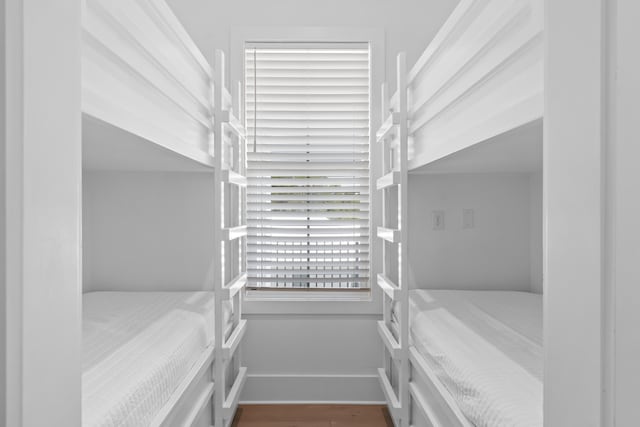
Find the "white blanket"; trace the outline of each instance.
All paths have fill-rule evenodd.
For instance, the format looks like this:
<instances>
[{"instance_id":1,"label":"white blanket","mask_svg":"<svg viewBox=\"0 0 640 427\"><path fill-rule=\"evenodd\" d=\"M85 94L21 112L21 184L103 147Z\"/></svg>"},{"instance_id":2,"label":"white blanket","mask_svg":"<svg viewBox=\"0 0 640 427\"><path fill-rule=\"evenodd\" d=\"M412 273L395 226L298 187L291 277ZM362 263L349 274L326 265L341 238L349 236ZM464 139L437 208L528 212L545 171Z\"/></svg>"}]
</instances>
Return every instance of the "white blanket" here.
<instances>
[{"instance_id":1,"label":"white blanket","mask_svg":"<svg viewBox=\"0 0 640 427\"><path fill-rule=\"evenodd\" d=\"M452 395L467 418L477 427L541 427L543 423L543 406L542 295L521 292L417 290L410 293L410 331L413 344Z\"/></svg>"},{"instance_id":2,"label":"white blanket","mask_svg":"<svg viewBox=\"0 0 640 427\"><path fill-rule=\"evenodd\" d=\"M174 392L206 349L214 343L214 301L212 292L94 292L83 295L83 331L82 426L87 427L128 426L142 427L148 425ZM225 323L229 322L230 310L225 306Z\"/></svg>"}]
</instances>

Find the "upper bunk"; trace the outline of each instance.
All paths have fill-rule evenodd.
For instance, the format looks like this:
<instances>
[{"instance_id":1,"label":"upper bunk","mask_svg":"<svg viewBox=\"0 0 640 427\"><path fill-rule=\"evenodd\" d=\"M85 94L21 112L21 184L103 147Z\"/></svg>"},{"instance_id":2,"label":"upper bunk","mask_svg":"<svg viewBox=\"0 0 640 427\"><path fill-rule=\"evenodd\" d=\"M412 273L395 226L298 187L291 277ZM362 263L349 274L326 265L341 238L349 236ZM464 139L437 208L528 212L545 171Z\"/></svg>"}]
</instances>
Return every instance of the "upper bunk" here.
<instances>
[{"instance_id":1,"label":"upper bunk","mask_svg":"<svg viewBox=\"0 0 640 427\"><path fill-rule=\"evenodd\" d=\"M233 98L222 83L219 94L214 87L215 73L223 74L224 64L216 64L215 70L211 67L164 0L87 0L83 5L82 96L83 128L83 165L85 169L115 170L210 171L215 167L212 139L214 135L214 104L217 100L229 114L220 119L241 127L233 114Z\"/></svg>"},{"instance_id":2,"label":"upper bunk","mask_svg":"<svg viewBox=\"0 0 640 427\"><path fill-rule=\"evenodd\" d=\"M408 127L408 168L425 170L425 166L478 144L498 139L499 144L485 144L474 151L489 149L483 156L491 156L499 147L508 145L504 135L513 140L527 140L530 146L515 150L519 156L540 149L542 138L535 139L530 136L540 132L543 114L543 0L462 0L405 78ZM398 92L390 99L390 108L394 111L400 110Z\"/></svg>"}]
</instances>

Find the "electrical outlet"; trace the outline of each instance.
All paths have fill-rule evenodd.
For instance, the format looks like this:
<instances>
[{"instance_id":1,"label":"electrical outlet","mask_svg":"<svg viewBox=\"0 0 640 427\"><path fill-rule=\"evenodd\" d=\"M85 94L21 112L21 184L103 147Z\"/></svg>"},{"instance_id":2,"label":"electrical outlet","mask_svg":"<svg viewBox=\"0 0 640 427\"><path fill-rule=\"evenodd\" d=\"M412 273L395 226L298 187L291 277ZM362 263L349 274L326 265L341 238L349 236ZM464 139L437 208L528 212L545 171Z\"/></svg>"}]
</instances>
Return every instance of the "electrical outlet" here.
<instances>
[{"instance_id":1,"label":"electrical outlet","mask_svg":"<svg viewBox=\"0 0 640 427\"><path fill-rule=\"evenodd\" d=\"M470 229L474 228L474 210L472 209L463 209L463 221L462 228L465 229Z\"/></svg>"},{"instance_id":2,"label":"electrical outlet","mask_svg":"<svg viewBox=\"0 0 640 427\"><path fill-rule=\"evenodd\" d=\"M437 211L433 211L432 214L432 219L433 229L436 230L444 230L445 228L445 222L444 211L439 210Z\"/></svg>"}]
</instances>

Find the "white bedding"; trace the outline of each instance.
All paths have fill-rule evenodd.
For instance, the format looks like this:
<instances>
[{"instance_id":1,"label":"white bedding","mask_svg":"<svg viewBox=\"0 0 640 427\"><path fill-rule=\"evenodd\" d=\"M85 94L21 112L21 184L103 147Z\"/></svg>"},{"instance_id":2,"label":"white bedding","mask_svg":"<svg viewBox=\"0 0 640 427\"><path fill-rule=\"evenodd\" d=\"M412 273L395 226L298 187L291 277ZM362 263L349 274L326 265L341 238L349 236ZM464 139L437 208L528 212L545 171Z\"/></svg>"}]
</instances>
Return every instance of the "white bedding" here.
<instances>
[{"instance_id":1,"label":"white bedding","mask_svg":"<svg viewBox=\"0 0 640 427\"><path fill-rule=\"evenodd\" d=\"M83 295L83 363L82 386L82 427L130 426L143 427L150 423L207 348L214 344L214 301L212 292L91 292ZM230 307L225 306L225 323L229 323Z\"/></svg>"},{"instance_id":2,"label":"white bedding","mask_svg":"<svg viewBox=\"0 0 640 427\"><path fill-rule=\"evenodd\" d=\"M411 338L415 347L452 395L467 418L477 427L539 427L543 425L543 407L542 296L524 292L417 290L410 292L410 328Z\"/></svg>"}]
</instances>

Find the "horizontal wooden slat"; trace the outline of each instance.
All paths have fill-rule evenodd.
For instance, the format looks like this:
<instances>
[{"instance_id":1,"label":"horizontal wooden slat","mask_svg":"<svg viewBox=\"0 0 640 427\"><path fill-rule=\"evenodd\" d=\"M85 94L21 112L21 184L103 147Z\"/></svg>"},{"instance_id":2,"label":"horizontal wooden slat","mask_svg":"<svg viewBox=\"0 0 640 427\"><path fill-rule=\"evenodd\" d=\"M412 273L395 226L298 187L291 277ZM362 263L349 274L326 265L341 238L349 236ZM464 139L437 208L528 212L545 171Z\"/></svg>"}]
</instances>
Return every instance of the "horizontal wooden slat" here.
<instances>
[{"instance_id":1,"label":"horizontal wooden slat","mask_svg":"<svg viewBox=\"0 0 640 427\"><path fill-rule=\"evenodd\" d=\"M320 284L325 283L365 283L369 281L369 277L322 277L322 278L302 276L294 277L255 277L249 276L249 284L264 282L269 283L273 282L286 283L304 282L311 283L316 283Z\"/></svg>"},{"instance_id":2,"label":"horizontal wooden slat","mask_svg":"<svg viewBox=\"0 0 640 427\"><path fill-rule=\"evenodd\" d=\"M382 274L377 274L377 284L392 300L396 300L400 292L400 288L395 284L388 278Z\"/></svg>"},{"instance_id":3,"label":"horizontal wooden slat","mask_svg":"<svg viewBox=\"0 0 640 427\"><path fill-rule=\"evenodd\" d=\"M284 255L277 257L272 256L263 258L253 255L247 258L251 265L255 265L264 266L269 268L282 267L297 267L307 265L311 267L319 267L326 266L328 262L332 266L339 267L348 267L348 266L365 268L369 266L369 256L363 256L361 260L357 260L358 256L352 257L342 257L339 253L332 257L322 257L318 258L313 256L303 257L307 254L302 253L296 257L292 255Z\"/></svg>"},{"instance_id":4,"label":"horizontal wooden slat","mask_svg":"<svg viewBox=\"0 0 640 427\"><path fill-rule=\"evenodd\" d=\"M391 332L387 326L384 321L378 321L378 331L380 335L385 346L389 352L392 358L397 359L400 355L402 349L400 345Z\"/></svg>"},{"instance_id":5,"label":"horizontal wooden slat","mask_svg":"<svg viewBox=\"0 0 640 427\"><path fill-rule=\"evenodd\" d=\"M368 245L369 240L369 236L344 236L340 237L332 236L304 236L304 240L299 236L283 236L271 237L248 235L247 240L249 245L257 248L258 246L262 247L266 245L271 245L272 247L285 248L283 244L290 243L300 244L308 242L317 244L316 249L320 250L325 244L328 247L340 249L340 246L344 245L343 250L348 250L347 246L351 247L359 243ZM339 246L332 246L334 245L341 245Z\"/></svg>"},{"instance_id":6,"label":"horizontal wooden slat","mask_svg":"<svg viewBox=\"0 0 640 427\"><path fill-rule=\"evenodd\" d=\"M319 194L277 194L273 193L268 195L262 195L252 194L247 197L247 202L250 204L254 203L262 205L280 202L302 201L309 202L316 201L321 202L325 201L335 203L343 201L360 202L368 202L370 197L366 194L329 194L325 195Z\"/></svg>"}]
</instances>

